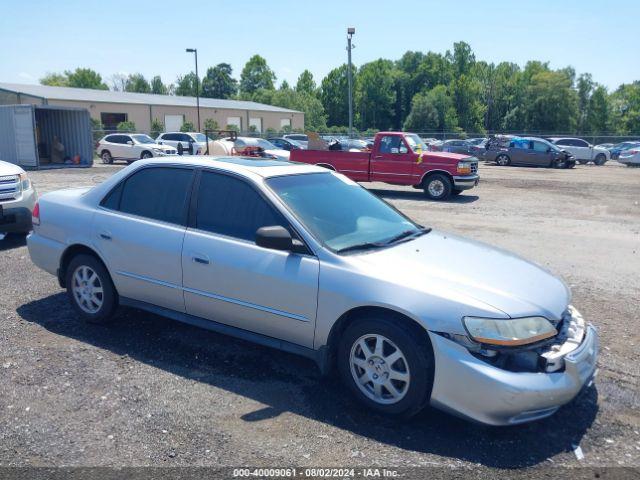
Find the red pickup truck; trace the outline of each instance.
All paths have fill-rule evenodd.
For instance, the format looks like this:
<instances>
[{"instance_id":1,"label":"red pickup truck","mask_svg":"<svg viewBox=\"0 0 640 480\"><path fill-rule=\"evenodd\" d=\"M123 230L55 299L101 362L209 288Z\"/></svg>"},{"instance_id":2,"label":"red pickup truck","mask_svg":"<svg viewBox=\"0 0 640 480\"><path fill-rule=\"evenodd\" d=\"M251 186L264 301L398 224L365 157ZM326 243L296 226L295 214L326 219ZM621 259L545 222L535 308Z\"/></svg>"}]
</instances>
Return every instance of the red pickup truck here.
<instances>
[{"instance_id":1,"label":"red pickup truck","mask_svg":"<svg viewBox=\"0 0 640 480\"><path fill-rule=\"evenodd\" d=\"M398 132L380 132L375 137L374 144L371 152L357 152L322 150L291 150L290 161L313 164L337 171L358 182L382 182L397 185L407 185L424 190L428 198L442 201L452 195L456 195L477 185L479 180L477 159L466 155L441 152L430 152L417 134Z\"/></svg>"}]
</instances>

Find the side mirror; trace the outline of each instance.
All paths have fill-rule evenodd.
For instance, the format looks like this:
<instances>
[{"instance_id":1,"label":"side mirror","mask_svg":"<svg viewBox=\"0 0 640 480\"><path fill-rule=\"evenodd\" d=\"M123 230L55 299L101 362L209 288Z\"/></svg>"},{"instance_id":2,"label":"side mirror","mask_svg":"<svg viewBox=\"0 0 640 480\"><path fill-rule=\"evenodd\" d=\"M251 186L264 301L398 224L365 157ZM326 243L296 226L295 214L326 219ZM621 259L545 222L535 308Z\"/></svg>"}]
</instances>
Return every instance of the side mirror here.
<instances>
[{"instance_id":1,"label":"side mirror","mask_svg":"<svg viewBox=\"0 0 640 480\"><path fill-rule=\"evenodd\" d=\"M255 241L256 245L265 248L284 251L293 251L293 240L288 230L281 226L267 226L259 228L256 232L256 237Z\"/></svg>"},{"instance_id":2,"label":"side mirror","mask_svg":"<svg viewBox=\"0 0 640 480\"><path fill-rule=\"evenodd\" d=\"M550 153L552 151L551 147L548 147L547 149L547 153Z\"/></svg>"},{"instance_id":3,"label":"side mirror","mask_svg":"<svg viewBox=\"0 0 640 480\"><path fill-rule=\"evenodd\" d=\"M128 142L127 140L127 144L132 146L133 144L134 146L134 142L132 140L129 140Z\"/></svg>"}]
</instances>

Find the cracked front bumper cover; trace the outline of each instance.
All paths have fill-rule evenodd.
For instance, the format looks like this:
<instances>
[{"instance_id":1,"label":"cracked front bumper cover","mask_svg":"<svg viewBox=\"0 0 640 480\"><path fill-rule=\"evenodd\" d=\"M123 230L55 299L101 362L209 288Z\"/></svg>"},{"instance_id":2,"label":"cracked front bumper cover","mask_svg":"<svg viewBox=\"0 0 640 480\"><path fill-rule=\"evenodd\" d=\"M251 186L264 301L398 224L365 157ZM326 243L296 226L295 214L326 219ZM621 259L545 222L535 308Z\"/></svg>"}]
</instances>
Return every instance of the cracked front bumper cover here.
<instances>
[{"instance_id":1,"label":"cracked front bumper cover","mask_svg":"<svg viewBox=\"0 0 640 480\"><path fill-rule=\"evenodd\" d=\"M496 367L471 355L467 349L455 342L436 334L430 334L435 356L435 371L431 402L433 406L484 424L495 425L513 425L543 418L552 414L559 408L573 399L595 374L599 342L597 332L593 326L588 325L585 336L580 346L564 357L564 371L551 373L537 372L513 372Z\"/></svg>"}]
</instances>

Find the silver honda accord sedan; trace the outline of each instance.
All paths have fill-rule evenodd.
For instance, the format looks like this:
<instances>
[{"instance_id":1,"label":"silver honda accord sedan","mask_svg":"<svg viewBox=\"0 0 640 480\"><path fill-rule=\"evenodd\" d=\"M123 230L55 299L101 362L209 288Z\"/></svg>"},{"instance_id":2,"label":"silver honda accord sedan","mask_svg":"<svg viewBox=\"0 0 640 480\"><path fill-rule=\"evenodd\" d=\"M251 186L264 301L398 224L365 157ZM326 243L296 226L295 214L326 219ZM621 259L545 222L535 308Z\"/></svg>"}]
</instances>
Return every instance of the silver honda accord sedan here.
<instances>
[{"instance_id":1,"label":"silver honda accord sedan","mask_svg":"<svg viewBox=\"0 0 640 480\"><path fill-rule=\"evenodd\" d=\"M376 411L406 417L417 413L428 404L478 422L494 425L512 425L549 416L593 381L599 341L595 330L570 303L571 295L565 284L545 270L509 252L420 225L342 175L318 167L278 161L235 157L168 158L136 162L93 188L68 189L43 195L34 211L34 231L27 239L33 263L57 277L78 315L93 323L107 323L119 305L146 310L194 325L313 358L324 374L336 373L357 399Z\"/></svg>"}]
</instances>

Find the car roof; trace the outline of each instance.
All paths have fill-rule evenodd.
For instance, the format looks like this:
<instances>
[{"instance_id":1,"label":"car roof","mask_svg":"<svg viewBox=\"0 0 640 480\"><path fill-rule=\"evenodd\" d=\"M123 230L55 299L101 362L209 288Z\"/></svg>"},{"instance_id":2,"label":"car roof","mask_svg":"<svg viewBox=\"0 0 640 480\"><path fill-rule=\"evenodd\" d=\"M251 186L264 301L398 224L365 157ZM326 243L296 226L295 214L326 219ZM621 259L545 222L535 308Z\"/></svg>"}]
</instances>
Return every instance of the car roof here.
<instances>
[{"instance_id":1,"label":"car roof","mask_svg":"<svg viewBox=\"0 0 640 480\"><path fill-rule=\"evenodd\" d=\"M292 175L315 173L329 173L327 169L312 165L294 162L256 157L226 156L185 156L167 156L169 157L154 158L147 160L141 160L134 163L137 165L165 165L169 166L182 165L198 167L212 167L217 169L241 174L258 176L264 178L277 176Z\"/></svg>"}]
</instances>

